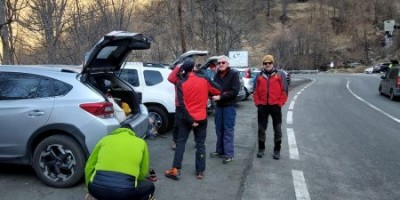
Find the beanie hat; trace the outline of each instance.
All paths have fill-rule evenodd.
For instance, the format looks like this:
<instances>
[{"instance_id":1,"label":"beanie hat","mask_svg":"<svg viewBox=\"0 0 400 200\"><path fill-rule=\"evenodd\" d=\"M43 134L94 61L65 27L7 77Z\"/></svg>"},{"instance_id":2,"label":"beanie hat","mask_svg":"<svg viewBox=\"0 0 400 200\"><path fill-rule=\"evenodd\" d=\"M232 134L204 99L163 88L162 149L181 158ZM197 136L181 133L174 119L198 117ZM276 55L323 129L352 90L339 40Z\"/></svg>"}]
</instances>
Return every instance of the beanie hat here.
<instances>
[{"instance_id":1,"label":"beanie hat","mask_svg":"<svg viewBox=\"0 0 400 200\"><path fill-rule=\"evenodd\" d=\"M193 60L191 59L186 59L181 66L180 69L184 71L185 72L189 72L193 70L195 64Z\"/></svg>"},{"instance_id":2,"label":"beanie hat","mask_svg":"<svg viewBox=\"0 0 400 200\"><path fill-rule=\"evenodd\" d=\"M271 62L274 63L274 59L272 55L268 55L264 56L264 58L262 60L263 63L267 62Z\"/></svg>"}]
</instances>

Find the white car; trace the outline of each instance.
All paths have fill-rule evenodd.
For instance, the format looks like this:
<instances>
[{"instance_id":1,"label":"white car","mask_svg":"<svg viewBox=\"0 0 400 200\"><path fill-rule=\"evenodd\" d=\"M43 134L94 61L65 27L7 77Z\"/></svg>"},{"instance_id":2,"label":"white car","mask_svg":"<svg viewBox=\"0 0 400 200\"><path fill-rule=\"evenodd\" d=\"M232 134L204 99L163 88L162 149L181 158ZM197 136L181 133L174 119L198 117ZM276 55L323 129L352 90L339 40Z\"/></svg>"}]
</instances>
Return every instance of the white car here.
<instances>
[{"instance_id":1,"label":"white car","mask_svg":"<svg viewBox=\"0 0 400 200\"><path fill-rule=\"evenodd\" d=\"M165 133L170 127L174 118L175 108L175 87L167 79L172 70L162 65L151 64L140 62L127 62L120 71L116 72L116 75L130 83L136 91L142 94L142 102L147 108L150 116L154 122L157 129L158 133Z\"/></svg>"},{"instance_id":2,"label":"white car","mask_svg":"<svg viewBox=\"0 0 400 200\"><path fill-rule=\"evenodd\" d=\"M373 67L369 67L367 68L363 71L367 74L372 74L374 70L374 68Z\"/></svg>"},{"instance_id":3,"label":"white car","mask_svg":"<svg viewBox=\"0 0 400 200\"><path fill-rule=\"evenodd\" d=\"M248 68L233 68L238 71L239 75L240 78L242 79L244 88L246 95L245 99L253 93L254 77L252 75L252 70Z\"/></svg>"}]
</instances>

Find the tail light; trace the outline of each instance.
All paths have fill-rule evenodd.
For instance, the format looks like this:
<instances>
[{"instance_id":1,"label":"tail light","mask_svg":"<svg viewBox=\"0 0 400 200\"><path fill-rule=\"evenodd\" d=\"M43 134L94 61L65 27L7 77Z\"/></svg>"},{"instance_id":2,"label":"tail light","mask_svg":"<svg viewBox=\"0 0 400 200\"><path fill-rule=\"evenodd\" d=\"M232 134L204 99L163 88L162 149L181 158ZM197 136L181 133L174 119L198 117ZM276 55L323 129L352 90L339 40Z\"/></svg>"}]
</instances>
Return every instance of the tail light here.
<instances>
[{"instance_id":1,"label":"tail light","mask_svg":"<svg viewBox=\"0 0 400 200\"><path fill-rule=\"evenodd\" d=\"M400 87L400 77L397 77L397 79L396 84L399 89Z\"/></svg>"},{"instance_id":2,"label":"tail light","mask_svg":"<svg viewBox=\"0 0 400 200\"><path fill-rule=\"evenodd\" d=\"M105 118L113 117L114 110L113 109L113 104L109 102L100 102L96 103L90 103L80 104L80 107L86 111L98 117Z\"/></svg>"},{"instance_id":3,"label":"tail light","mask_svg":"<svg viewBox=\"0 0 400 200\"><path fill-rule=\"evenodd\" d=\"M251 78L251 75L250 70L246 70L245 73L245 78Z\"/></svg>"}]
</instances>

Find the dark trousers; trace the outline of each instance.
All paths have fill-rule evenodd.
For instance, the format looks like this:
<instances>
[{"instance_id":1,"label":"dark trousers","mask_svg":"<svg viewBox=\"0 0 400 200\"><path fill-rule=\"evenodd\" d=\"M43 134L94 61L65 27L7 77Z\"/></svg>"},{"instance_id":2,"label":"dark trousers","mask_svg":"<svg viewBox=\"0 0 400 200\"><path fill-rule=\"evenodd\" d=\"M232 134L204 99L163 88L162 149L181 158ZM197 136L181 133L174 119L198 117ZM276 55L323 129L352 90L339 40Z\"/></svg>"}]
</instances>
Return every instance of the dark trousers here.
<instances>
[{"instance_id":1,"label":"dark trousers","mask_svg":"<svg viewBox=\"0 0 400 200\"><path fill-rule=\"evenodd\" d=\"M180 113L181 108L180 106L176 106L175 112L175 116L172 132L173 138L173 142L176 144L177 143L179 127L180 117L180 115L181 111Z\"/></svg>"},{"instance_id":2,"label":"dark trousers","mask_svg":"<svg viewBox=\"0 0 400 200\"><path fill-rule=\"evenodd\" d=\"M280 108L278 105L259 105L257 110L258 128L258 146L259 150L265 150L266 133L268 122L268 118L271 114L273 124L274 134L274 151L280 151L281 147L282 132L281 128L282 120L281 106Z\"/></svg>"},{"instance_id":3,"label":"dark trousers","mask_svg":"<svg viewBox=\"0 0 400 200\"><path fill-rule=\"evenodd\" d=\"M234 158L234 130L236 114L236 111L234 106L228 106L224 107L216 106L215 113L215 125L216 133L217 137L216 152L223 155L226 157Z\"/></svg>"},{"instance_id":4,"label":"dark trousers","mask_svg":"<svg viewBox=\"0 0 400 200\"><path fill-rule=\"evenodd\" d=\"M148 200L150 196L153 196L155 189L155 187L153 183L149 181L138 181L138 184L136 188L127 189L109 187L104 185L104 186L92 183L89 183L88 188L89 193L98 200L134 200L132 199L139 200Z\"/></svg>"},{"instance_id":5,"label":"dark trousers","mask_svg":"<svg viewBox=\"0 0 400 200\"><path fill-rule=\"evenodd\" d=\"M191 131L192 129L194 133L194 139L196 143L196 160L195 162L196 172L204 172L206 163L205 158L205 144L207 124L207 120L201 121L197 127L192 127L192 124L188 123L184 120L180 122L178 132L178 137L175 151L173 163L173 167L180 169L182 168L182 162L185 149L186 142Z\"/></svg>"}]
</instances>

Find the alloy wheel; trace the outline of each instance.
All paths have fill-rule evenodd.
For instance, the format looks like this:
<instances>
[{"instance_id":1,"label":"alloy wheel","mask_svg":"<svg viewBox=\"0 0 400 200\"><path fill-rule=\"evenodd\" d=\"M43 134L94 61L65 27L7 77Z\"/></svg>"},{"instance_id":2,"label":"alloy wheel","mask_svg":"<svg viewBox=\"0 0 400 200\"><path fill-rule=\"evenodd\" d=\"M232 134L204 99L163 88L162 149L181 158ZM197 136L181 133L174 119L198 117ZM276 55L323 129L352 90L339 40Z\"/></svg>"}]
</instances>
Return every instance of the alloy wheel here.
<instances>
[{"instance_id":1,"label":"alloy wheel","mask_svg":"<svg viewBox=\"0 0 400 200\"><path fill-rule=\"evenodd\" d=\"M74 169L76 162L73 153L68 149L61 145L55 144L49 146L41 152L39 160L39 165L42 172L44 176L51 180L55 182L65 181L74 175L75 171Z\"/></svg>"}]
</instances>

